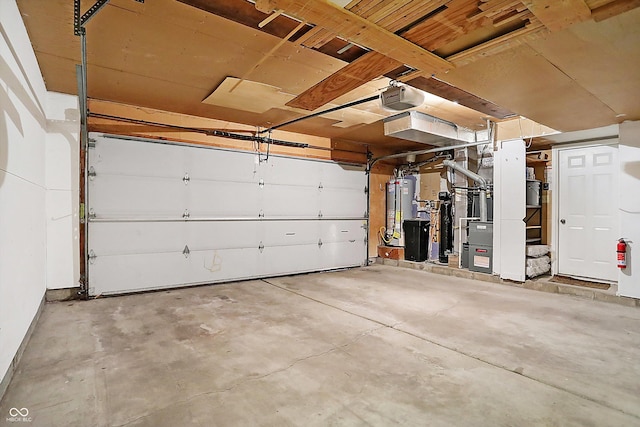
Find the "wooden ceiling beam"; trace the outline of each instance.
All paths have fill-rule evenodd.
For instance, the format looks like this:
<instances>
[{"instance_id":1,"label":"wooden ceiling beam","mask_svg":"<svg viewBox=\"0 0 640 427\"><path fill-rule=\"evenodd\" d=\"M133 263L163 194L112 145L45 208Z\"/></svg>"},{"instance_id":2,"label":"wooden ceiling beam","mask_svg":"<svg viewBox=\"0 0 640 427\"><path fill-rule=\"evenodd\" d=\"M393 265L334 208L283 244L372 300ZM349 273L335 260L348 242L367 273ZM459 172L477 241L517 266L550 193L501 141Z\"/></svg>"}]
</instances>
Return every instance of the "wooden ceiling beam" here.
<instances>
[{"instance_id":1,"label":"wooden ceiling beam","mask_svg":"<svg viewBox=\"0 0 640 427\"><path fill-rule=\"evenodd\" d=\"M467 92L438 79L423 76L419 76L405 82L409 85L442 98L450 100L464 106L488 115L495 118L502 119L515 116L515 113L505 108L499 106L491 102Z\"/></svg>"},{"instance_id":2,"label":"wooden ceiling beam","mask_svg":"<svg viewBox=\"0 0 640 427\"><path fill-rule=\"evenodd\" d=\"M343 8L325 0L256 0L256 8L260 11L267 13L280 9L286 13L305 21L313 23L341 36L347 40L369 48L402 63L421 70L431 75L445 72L454 68L453 64L421 47Z\"/></svg>"},{"instance_id":3,"label":"wooden ceiling beam","mask_svg":"<svg viewBox=\"0 0 640 427\"><path fill-rule=\"evenodd\" d=\"M299 108L312 111L378 77L396 69L402 66L402 63L377 52L372 51L355 60L341 69L302 93L292 100L285 104L290 107Z\"/></svg>"},{"instance_id":4,"label":"wooden ceiling beam","mask_svg":"<svg viewBox=\"0 0 640 427\"><path fill-rule=\"evenodd\" d=\"M447 57L448 60L454 63L458 66L463 66L494 54L507 50L548 33L548 31L539 21L528 24L521 28L506 34Z\"/></svg>"},{"instance_id":5,"label":"wooden ceiling beam","mask_svg":"<svg viewBox=\"0 0 640 427\"><path fill-rule=\"evenodd\" d=\"M560 31L576 23L591 19L591 10L584 0L523 0L522 3L552 32Z\"/></svg>"}]
</instances>

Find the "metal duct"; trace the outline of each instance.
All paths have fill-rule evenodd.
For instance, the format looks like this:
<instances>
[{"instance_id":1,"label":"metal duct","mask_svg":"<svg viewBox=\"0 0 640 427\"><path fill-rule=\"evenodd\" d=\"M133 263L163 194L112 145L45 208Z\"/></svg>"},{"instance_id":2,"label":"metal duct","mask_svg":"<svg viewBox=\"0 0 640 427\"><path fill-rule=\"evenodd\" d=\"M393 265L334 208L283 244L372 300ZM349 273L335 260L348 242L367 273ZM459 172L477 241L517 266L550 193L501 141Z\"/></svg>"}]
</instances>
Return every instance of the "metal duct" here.
<instances>
[{"instance_id":1,"label":"metal duct","mask_svg":"<svg viewBox=\"0 0 640 427\"><path fill-rule=\"evenodd\" d=\"M454 161L447 159L443 161L443 165L457 171L478 183L480 190L479 194L480 220L482 222L487 222L487 196L486 198L487 183L486 179L479 175L455 163Z\"/></svg>"},{"instance_id":2,"label":"metal duct","mask_svg":"<svg viewBox=\"0 0 640 427\"><path fill-rule=\"evenodd\" d=\"M487 130L480 131L476 132L472 130L458 126L454 123L450 122L416 111L408 111L384 119L384 131L385 135L431 145L438 146L446 146L457 145L461 143L472 143L487 140L489 134Z\"/></svg>"}]
</instances>

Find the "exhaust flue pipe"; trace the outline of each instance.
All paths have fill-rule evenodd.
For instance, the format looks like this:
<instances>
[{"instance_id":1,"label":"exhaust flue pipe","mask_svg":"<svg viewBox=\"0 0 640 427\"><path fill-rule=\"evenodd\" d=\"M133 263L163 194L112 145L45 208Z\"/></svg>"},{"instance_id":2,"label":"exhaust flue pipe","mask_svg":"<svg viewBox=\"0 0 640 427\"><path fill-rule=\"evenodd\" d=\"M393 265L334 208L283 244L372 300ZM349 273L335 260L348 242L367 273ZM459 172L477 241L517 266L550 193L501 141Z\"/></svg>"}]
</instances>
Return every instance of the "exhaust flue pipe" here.
<instances>
[{"instance_id":1,"label":"exhaust flue pipe","mask_svg":"<svg viewBox=\"0 0 640 427\"><path fill-rule=\"evenodd\" d=\"M443 165L461 173L471 179L477 183L480 189L480 221L485 222L487 221L487 200L486 193L488 184L485 178L457 164L453 161L448 159L443 161Z\"/></svg>"}]
</instances>

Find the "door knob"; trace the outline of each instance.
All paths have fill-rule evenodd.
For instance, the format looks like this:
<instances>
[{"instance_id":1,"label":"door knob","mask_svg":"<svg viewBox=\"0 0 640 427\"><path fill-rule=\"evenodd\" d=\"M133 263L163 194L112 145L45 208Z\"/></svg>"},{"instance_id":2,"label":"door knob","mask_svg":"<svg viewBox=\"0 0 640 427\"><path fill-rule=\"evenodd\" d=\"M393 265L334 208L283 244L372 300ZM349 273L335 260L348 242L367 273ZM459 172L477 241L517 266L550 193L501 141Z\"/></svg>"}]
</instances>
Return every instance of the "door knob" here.
<instances>
[{"instance_id":1,"label":"door knob","mask_svg":"<svg viewBox=\"0 0 640 427\"><path fill-rule=\"evenodd\" d=\"M561 224L565 224L566 222L566 220L564 219L562 219L560 220Z\"/></svg>"}]
</instances>

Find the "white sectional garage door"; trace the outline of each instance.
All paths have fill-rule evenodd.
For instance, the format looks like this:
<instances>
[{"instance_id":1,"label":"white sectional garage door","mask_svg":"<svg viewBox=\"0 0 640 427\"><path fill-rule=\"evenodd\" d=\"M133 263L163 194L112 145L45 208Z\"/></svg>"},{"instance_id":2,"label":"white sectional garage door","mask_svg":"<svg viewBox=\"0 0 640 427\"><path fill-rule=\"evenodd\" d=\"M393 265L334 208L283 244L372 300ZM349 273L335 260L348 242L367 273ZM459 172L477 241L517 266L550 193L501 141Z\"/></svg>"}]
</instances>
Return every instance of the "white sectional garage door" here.
<instances>
[{"instance_id":1,"label":"white sectional garage door","mask_svg":"<svg viewBox=\"0 0 640 427\"><path fill-rule=\"evenodd\" d=\"M89 151L88 207L89 211L88 241L89 257L88 274L90 295L112 294L324 270L364 265L366 260L366 176L363 168L330 162L270 155L267 161L259 161L256 153L224 150L97 134L90 134L94 146Z\"/></svg>"}]
</instances>

